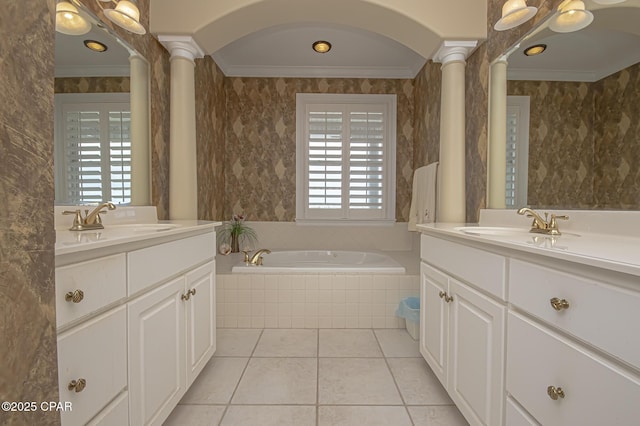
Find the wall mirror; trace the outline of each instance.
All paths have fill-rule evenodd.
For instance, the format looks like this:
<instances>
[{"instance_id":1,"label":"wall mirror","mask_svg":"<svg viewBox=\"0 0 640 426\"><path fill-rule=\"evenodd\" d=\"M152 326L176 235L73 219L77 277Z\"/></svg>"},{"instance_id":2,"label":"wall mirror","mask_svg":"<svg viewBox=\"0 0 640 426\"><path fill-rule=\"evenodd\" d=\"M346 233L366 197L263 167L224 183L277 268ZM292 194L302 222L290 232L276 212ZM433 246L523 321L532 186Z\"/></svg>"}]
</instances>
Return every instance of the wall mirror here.
<instances>
[{"instance_id":1,"label":"wall mirror","mask_svg":"<svg viewBox=\"0 0 640 426\"><path fill-rule=\"evenodd\" d=\"M87 33L79 35L70 35L55 31L55 139L54 144L56 204L83 204L110 201L116 204L150 205L149 96L149 69L147 61L137 52L79 3L73 2L80 14L92 26Z\"/></svg>"},{"instance_id":2,"label":"wall mirror","mask_svg":"<svg viewBox=\"0 0 640 426\"><path fill-rule=\"evenodd\" d=\"M592 0L584 0L587 9L594 18L587 27L574 32L559 32L552 29L554 16L550 17L492 62L490 75L488 181L487 207L492 208L516 208L528 205L535 208L570 209L640 210L640 75L640 0L631 0L605 5ZM544 52L535 55L525 50L535 46Z\"/></svg>"}]
</instances>

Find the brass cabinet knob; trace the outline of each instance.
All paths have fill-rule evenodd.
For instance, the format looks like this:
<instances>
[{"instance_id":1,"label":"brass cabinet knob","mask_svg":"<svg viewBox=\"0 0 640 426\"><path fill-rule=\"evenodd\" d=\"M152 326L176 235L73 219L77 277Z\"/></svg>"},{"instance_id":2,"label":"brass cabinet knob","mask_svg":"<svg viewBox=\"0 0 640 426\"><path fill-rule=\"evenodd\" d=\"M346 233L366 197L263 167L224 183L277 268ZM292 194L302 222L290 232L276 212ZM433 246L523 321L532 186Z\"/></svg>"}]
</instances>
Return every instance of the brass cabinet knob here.
<instances>
[{"instance_id":1,"label":"brass cabinet knob","mask_svg":"<svg viewBox=\"0 0 640 426\"><path fill-rule=\"evenodd\" d=\"M189 290L189 293L194 296L196 295L196 289L193 289Z\"/></svg>"},{"instance_id":2,"label":"brass cabinet knob","mask_svg":"<svg viewBox=\"0 0 640 426\"><path fill-rule=\"evenodd\" d=\"M565 394L562 388L561 387L549 386L547 389L547 393L549 397L553 400L558 400L558 398L564 398Z\"/></svg>"},{"instance_id":3,"label":"brass cabinet knob","mask_svg":"<svg viewBox=\"0 0 640 426\"><path fill-rule=\"evenodd\" d=\"M445 294L445 302L449 303L453 301L453 297Z\"/></svg>"},{"instance_id":4,"label":"brass cabinet knob","mask_svg":"<svg viewBox=\"0 0 640 426\"><path fill-rule=\"evenodd\" d=\"M70 302L76 303L80 303L83 299L84 298L84 294L82 290L74 290L76 291L66 293L65 297L65 301Z\"/></svg>"},{"instance_id":5,"label":"brass cabinet knob","mask_svg":"<svg viewBox=\"0 0 640 426\"><path fill-rule=\"evenodd\" d=\"M439 294L439 296L441 299L446 297L446 293L444 291L440 291Z\"/></svg>"},{"instance_id":6,"label":"brass cabinet knob","mask_svg":"<svg viewBox=\"0 0 640 426\"><path fill-rule=\"evenodd\" d=\"M191 293L189 290L187 293L182 295L181 298L184 301L186 301L190 299Z\"/></svg>"},{"instance_id":7,"label":"brass cabinet knob","mask_svg":"<svg viewBox=\"0 0 640 426\"><path fill-rule=\"evenodd\" d=\"M73 391L74 389L76 393L82 392L85 389L86 385L86 380L82 378L81 378L77 380L72 380L68 385L68 390Z\"/></svg>"},{"instance_id":8,"label":"brass cabinet knob","mask_svg":"<svg viewBox=\"0 0 640 426\"><path fill-rule=\"evenodd\" d=\"M560 311L564 309L568 309L570 305L569 306L569 302L565 299L560 299L555 297L551 299L550 298L550 303L553 308L557 311Z\"/></svg>"}]
</instances>

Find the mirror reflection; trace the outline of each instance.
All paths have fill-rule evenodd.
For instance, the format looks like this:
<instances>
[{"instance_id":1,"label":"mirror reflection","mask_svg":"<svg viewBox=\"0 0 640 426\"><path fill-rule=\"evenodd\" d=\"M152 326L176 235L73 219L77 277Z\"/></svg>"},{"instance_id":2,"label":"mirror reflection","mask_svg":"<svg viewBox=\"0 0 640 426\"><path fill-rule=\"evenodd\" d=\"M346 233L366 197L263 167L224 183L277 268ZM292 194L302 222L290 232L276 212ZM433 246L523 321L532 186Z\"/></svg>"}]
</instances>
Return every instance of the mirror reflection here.
<instances>
[{"instance_id":1,"label":"mirror reflection","mask_svg":"<svg viewBox=\"0 0 640 426\"><path fill-rule=\"evenodd\" d=\"M492 64L491 121L490 151L500 150L507 163L499 173L490 166L488 207L499 208L515 208L527 205L537 208L580 209L640 209L640 80L640 0L627 0L627 2L607 6L585 1L594 18L590 26L575 32L563 33L553 32L545 21ZM493 86L502 84L499 80L501 73L507 78L502 96ZM501 120L494 120L493 114L504 114L501 129L494 128ZM533 46L540 53L524 52ZM500 73L500 67L506 66L506 72Z\"/></svg>"},{"instance_id":2,"label":"mirror reflection","mask_svg":"<svg viewBox=\"0 0 640 426\"><path fill-rule=\"evenodd\" d=\"M82 204L109 201L115 204L132 204L132 142L148 146L148 140L135 140L135 125L132 119L131 96L137 83L131 79L130 57L138 53L111 32L86 10L80 9L80 13L92 26L86 34L70 35L56 31L55 50L55 139L54 144L55 166L55 204ZM148 115L136 116L138 126L148 128ZM148 99L148 93L141 98Z\"/></svg>"}]
</instances>

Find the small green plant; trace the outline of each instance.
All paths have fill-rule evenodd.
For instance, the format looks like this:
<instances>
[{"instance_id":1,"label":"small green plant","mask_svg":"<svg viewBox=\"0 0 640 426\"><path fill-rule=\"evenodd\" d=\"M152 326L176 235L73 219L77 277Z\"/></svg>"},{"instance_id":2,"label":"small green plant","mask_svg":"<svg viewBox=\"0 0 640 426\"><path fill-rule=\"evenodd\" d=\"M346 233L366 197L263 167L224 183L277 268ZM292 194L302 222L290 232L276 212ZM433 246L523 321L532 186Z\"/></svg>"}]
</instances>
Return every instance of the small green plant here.
<instances>
[{"instance_id":1,"label":"small green plant","mask_svg":"<svg viewBox=\"0 0 640 426\"><path fill-rule=\"evenodd\" d=\"M218 242L221 253L228 252L223 246L224 244L228 245L231 253L239 252L240 248L245 249L253 249L257 242L257 234L253 229L244 223L245 219L244 215L240 215L234 214L231 221L224 222L218 233Z\"/></svg>"}]
</instances>

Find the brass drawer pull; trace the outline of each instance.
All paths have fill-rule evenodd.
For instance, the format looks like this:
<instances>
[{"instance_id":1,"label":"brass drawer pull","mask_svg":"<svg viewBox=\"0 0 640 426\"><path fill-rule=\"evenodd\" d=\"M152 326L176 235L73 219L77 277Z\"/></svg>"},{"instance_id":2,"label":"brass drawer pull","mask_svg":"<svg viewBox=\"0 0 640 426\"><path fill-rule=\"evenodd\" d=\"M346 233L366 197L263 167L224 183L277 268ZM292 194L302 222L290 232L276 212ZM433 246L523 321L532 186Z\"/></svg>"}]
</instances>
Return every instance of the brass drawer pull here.
<instances>
[{"instance_id":1,"label":"brass drawer pull","mask_svg":"<svg viewBox=\"0 0 640 426\"><path fill-rule=\"evenodd\" d=\"M561 387L549 386L547 389L547 393L549 397L553 400L558 400L558 398L564 398L565 394L562 388Z\"/></svg>"},{"instance_id":2,"label":"brass drawer pull","mask_svg":"<svg viewBox=\"0 0 640 426\"><path fill-rule=\"evenodd\" d=\"M70 302L76 303L80 303L83 299L84 298L84 294L82 290L74 290L76 291L66 293L65 297L65 301Z\"/></svg>"},{"instance_id":3,"label":"brass drawer pull","mask_svg":"<svg viewBox=\"0 0 640 426\"><path fill-rule=\"evenodd\" d=\"M72 391L73 389L77 393L81 392L85 389L86 385L86 380L82 378L81 378L76 381L77 380L72 380L68 385L68 390Z\"/></svg>"},{"instance_id":4,"label":"brass drawer pull","mask_svg":"<svg viewBox=\"0 0 640 426\"><path fill-rule=\"evenodd\" d=\"M570 308L569 307L569 302L565 299L560 299L555 297L551 299L550 298L550 303L553 308L557 311L559 311Z\"/></svg>"}]
</instances>

